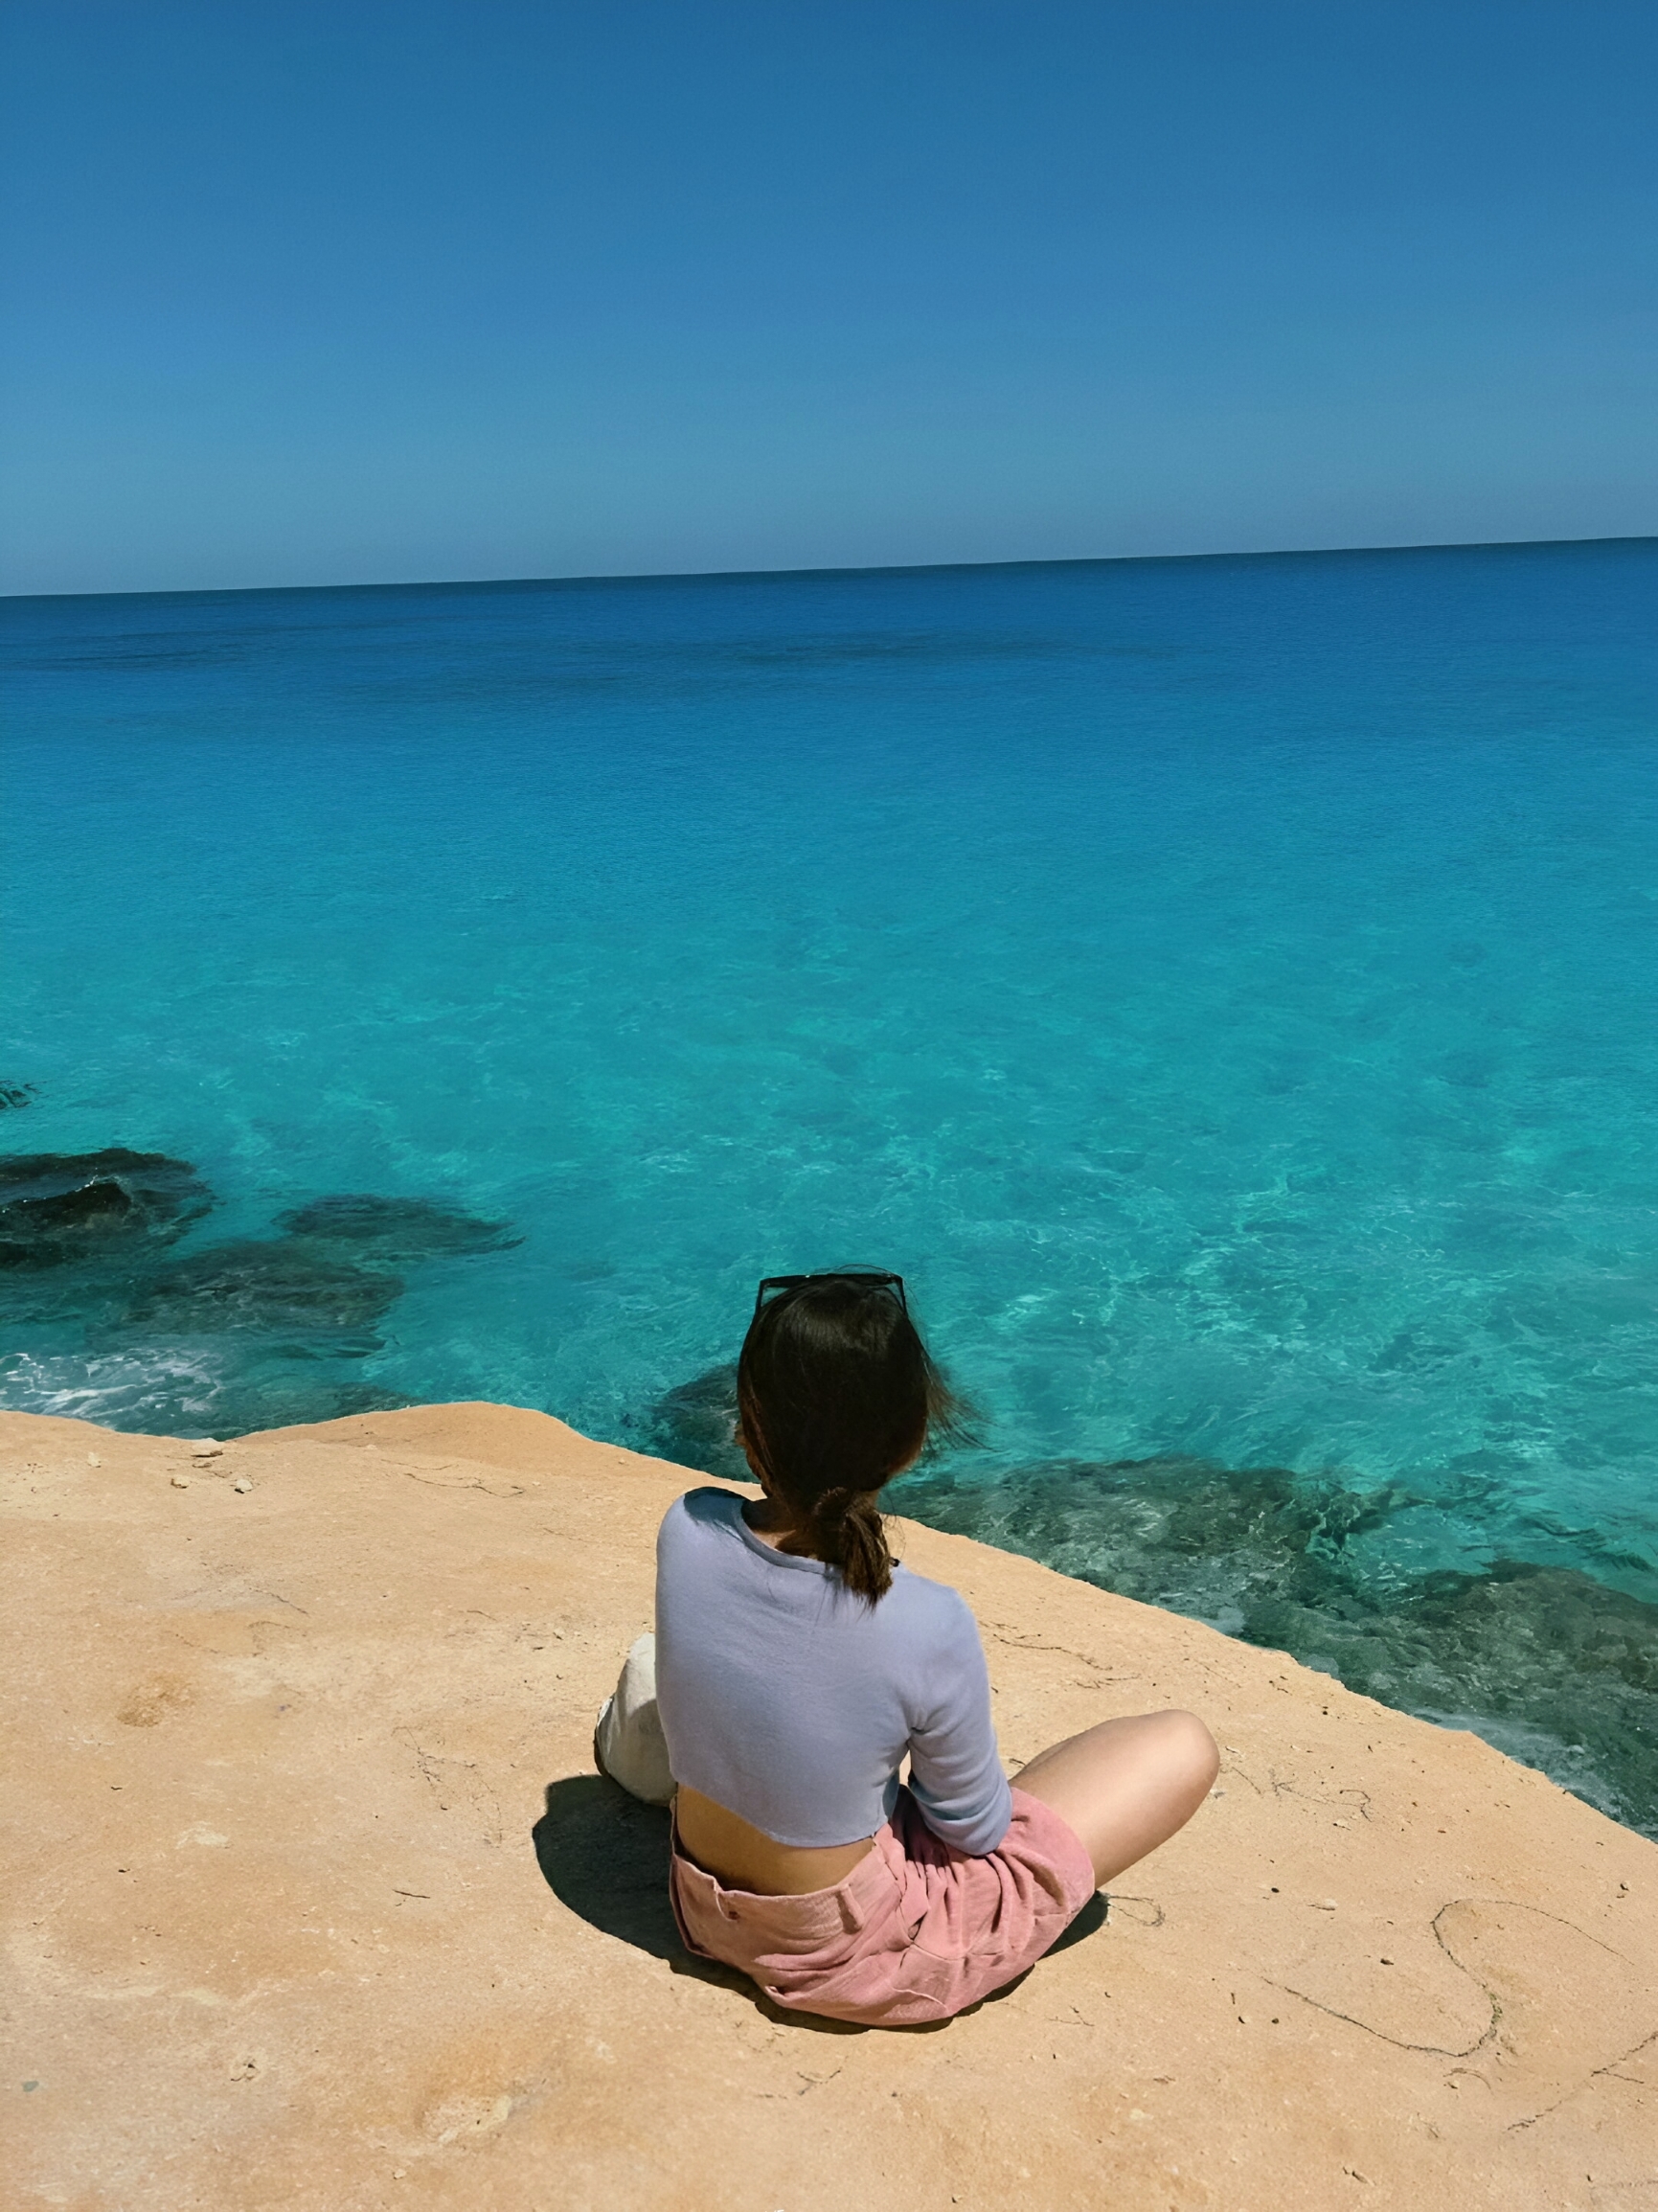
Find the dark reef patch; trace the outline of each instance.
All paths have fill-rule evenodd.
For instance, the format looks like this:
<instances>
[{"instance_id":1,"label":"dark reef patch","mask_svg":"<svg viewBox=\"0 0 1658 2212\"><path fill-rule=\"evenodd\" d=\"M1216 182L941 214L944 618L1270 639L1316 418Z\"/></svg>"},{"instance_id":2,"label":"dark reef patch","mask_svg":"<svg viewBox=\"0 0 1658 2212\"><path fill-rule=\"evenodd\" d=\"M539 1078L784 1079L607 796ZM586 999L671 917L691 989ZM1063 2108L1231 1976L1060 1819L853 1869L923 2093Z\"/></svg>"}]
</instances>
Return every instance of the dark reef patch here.
<instances>
[{"instance_id":1,"label":"dark reef patch","mask_svg":"<svg viewBox=\"0 0 1658 2212\"><path fill-rule=\"evenodd\" d=\"M0 1081L0 1109L20 1109L29 1105L37 1094L34 1083Z\"/></svg>"},{"instance_id":2,"label":"dark reef patch","mask_svg":"<svg viewBox=\"0 0 1658 2212\"><path fill-rule=\"evenodd\" d=\"M641 1425L637 1448L674 1463L725 1479L752 1481L752 1472L736 1439L737 1421L736 1366L730 1363L714 1368L665 1393L651 1407Z\"/></svg>"},{"instance_id":3,"label":"dark reef patch","mask_svg":"<svg viewBox=\"0 0 1658 2212\"><path fill-rule=\"evenodd\" d=\"M505 1222L484 1220L441 1201L357 1194L320 1197L281 1216L277 1233L170 1249L215 1204L213 1194L189 1162L116 1148L94 1153L0 1156L0 1349L11 1402L68 1412L139 1432L235 1434L408 1403L407 1395L363 1380L350 1366L382 1349L381 1325L405 1288L405 1270L435 1261L499 1251L519 1241Z\"/></svg>"},{"instance_id":4,"label":"dark reef patch","mask_svg":"<svg viewBox=\"0 0 1658 2212\"><path fill-rule=\"evenodd\" d=\"M321 1197L278 1216L278 1226L297 1238L347 1247L376 1263L397 1266L442 1256L484 1253L505 1249L521 1242L506 1223L482 1220L455 1207L429 1200L352 1194Z\"/></svg>"},{"instance_id":5,"label":"dark reef patch","mask_svg":"<svg viewBox=\"0 0 1658 2212\"><path fill-rule=\"evenodd\" d=\"M1394 1707L1477 1731L1626 1824L1658 1836L1658 1607L1572 1567L1500 1559L1486 1573L1440 1572L1412 1576L1377 1569L1374 1548L1354 1545L1414 1501L1397 1488L1362 1493L1278 1469L1232 1471L1200 1461L1174 1458L1120 1463L1054 1462L986 1476L942 1470L902 1477L888 1494L894 1510L925 1523L1020 1552L1096 1585L1195 1616L1254 1644L1280 1650Z\"/></svg>"},{"instance_id":6,"label":"dark reef patch","mask_svg":"<svg viewBox=\"0 0 1658 2212\"><path fill-rule=\"evenodd\" d=\"M191 1164L164 1155L113 1148L86 1154L41 1153L0 1157L0 1268L39 1269L84 1264L126 1263L138 1247L169 1243L212 1208L213 1196Z\"/></svg>"},{"instance_id":7,"label":"dark reef patch","mask_svg":"<svg viewBox=\"0 0 1658 2212\"><path fill-rule=\"evenodd\" d=\"M372 1333L405 1287L395 1273L343 1260L307 1239L242 1239L207 1247L152 1272L126 1308L123 1319L130 1326L169 1336L248 1331L338 1352L350 1341L364 1353L379 1346Z\"/></svg>"}]
</instances>

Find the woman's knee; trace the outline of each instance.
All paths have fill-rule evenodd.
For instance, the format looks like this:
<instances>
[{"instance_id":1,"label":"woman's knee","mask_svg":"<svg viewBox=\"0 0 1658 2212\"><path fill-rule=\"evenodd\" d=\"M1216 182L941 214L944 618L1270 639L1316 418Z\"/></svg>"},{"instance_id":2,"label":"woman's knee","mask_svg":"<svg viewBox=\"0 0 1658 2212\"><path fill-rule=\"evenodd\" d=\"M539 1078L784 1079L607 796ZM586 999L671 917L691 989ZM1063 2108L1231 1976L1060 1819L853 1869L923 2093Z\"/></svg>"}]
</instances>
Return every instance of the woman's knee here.
<instances>
[{"instance_id":1,"label":"woman's knee","mask_svg":"<svg viewBox=\"0 0 1658 2212\"><path fill-rule=\"evenodd\" d=\"M1211 1731L1199 1717L1187 1710L1173 1709L1159 1714L1164 1751L1171 1776L1201 1798L1213 1785L1219 1770L1219 1748Z\"/></svg>"}]
</instances>

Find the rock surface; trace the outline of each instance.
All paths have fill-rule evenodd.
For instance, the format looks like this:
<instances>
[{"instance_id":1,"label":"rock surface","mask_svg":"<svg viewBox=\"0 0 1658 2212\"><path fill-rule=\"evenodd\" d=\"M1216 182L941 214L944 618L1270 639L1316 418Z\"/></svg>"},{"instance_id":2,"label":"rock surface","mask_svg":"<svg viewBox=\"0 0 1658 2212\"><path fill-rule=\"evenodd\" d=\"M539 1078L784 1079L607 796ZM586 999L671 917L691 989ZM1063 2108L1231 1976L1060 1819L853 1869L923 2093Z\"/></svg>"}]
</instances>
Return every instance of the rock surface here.
<instances>
[{"instance_id":1,"label":"rock surface","mask_svg":"<svg viewBox=\"0 0 1658 2212\"><path fill-rule=\"evenodd\" d=\"M625 1799L591 1769L593 1715L650 1612L651 1534L684 1472L581 1438L547 1417L486 1405L420 1408L246 1437L201 1461L182 1443L2 1414L6 2075L0 2079L0 2204L87 2212L354 2212L403 2206L506 2212L932 2212L937 2207L1283 2212L1283 2207L1647 2212L1658 2206L1658 1849L1479 1743L1391 1712L1276 1655L964 1539L904 1524L899 1547L914 1566L961 1586L982 1621L1010 1763L1108 1712L1187 1703L1206 1715L1226 1749L1215 1798L1020 1986L938 2030L871 2033L781 2017L736 1978L702 1973L678 1951L662 1881L666 1815Z\"/></svg>"}]
</instances>

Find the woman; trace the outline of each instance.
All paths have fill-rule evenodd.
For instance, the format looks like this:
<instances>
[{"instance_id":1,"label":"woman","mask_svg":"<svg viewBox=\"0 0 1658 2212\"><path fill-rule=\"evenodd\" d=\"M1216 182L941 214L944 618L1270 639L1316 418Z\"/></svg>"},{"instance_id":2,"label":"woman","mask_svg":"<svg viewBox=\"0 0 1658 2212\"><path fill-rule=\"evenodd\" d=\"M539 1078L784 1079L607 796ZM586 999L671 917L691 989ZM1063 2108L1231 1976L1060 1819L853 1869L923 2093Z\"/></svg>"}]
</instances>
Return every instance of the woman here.
<instances>
[{"instance_id":1,"label":"woman","mask_svg":"<svg viewBox=\"0 0 1658 2212\"><path fill-rule=\"evenodd\" d=\"M658 1543L656 1692L676 1793L670 1893L687 1948L743 1970L782 2007L889 2026L945 2018L1023 1973L1049 1948L1096 1889L1179 1830L1210 1790L1218 1764L1213 1738L1194 1716L1175 1711L1107 1721L1039 1754L1010 1787L998 1758L985 1658L973 1616L959 1594L893 1562L876 1502L883 1484L911 1465L952 1404L911 1319L899 1277L860 1270L770 1279L761 1285L738 1371L739 1439L764 1501L708 1487L688 1493L666 1515Z\"/></svg>"}]
</instances>

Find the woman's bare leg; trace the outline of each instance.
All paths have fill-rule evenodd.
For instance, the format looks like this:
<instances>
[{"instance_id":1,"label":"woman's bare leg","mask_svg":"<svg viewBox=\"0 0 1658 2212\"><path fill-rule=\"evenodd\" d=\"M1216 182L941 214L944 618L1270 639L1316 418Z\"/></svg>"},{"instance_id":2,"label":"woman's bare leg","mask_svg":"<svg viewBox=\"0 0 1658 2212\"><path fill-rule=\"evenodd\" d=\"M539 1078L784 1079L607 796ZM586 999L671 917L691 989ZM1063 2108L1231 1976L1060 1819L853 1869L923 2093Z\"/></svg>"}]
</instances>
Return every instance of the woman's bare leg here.
<instances>
[{"instance_id":1,"label":"woman's bare leg","mask_svg":"<svg viewBox=\"0 0 1658 2212\"><path fill-rule=\"evenodd\" d=\"M1206 1725L1192 1713L1172 1710L1106 1721L1038 1754L1013 1778L1020 1789L1047 1802L1072 1828L1092 1857L1098 1884L1105 1884L1168 1839L1189 1820L1209 1792L1218 1770L1218 1750Z\"/></svg>"}]
</instances>

